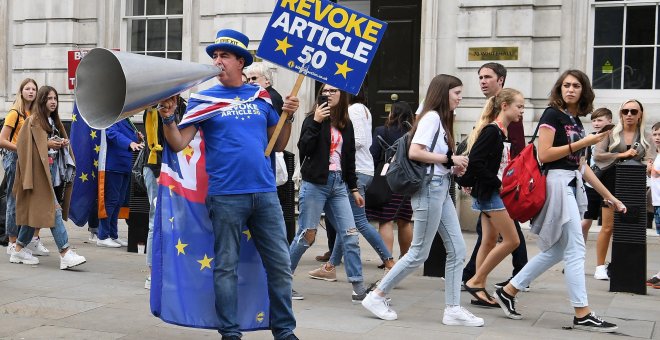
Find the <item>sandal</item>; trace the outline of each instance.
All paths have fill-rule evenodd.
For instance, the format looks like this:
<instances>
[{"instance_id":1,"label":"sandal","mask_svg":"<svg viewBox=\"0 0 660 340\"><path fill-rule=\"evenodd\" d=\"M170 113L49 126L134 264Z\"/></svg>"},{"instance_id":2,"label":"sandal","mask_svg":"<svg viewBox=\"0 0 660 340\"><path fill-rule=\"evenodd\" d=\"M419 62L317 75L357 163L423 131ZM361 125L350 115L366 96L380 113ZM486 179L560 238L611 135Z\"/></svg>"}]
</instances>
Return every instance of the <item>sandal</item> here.
<instances>
[{"instance_id":1,"label":"sandal","mask_svg":"<svg viewBox=\"0 0 660 340\"><path fill-rule=\"evenodd\" d=\"M487 305L491 307L500 307L498 306L500 305L495 302L494 304L489 301L485 300L476 293L483 292L489 300L494 300L494 298L487 292L485 288L476 288L470 287L465 283L463 283L463 286L467 292L471 294L475 299L479 301L479 305Z\"/></svg>"},{"instance_id":2,"label":"sandal","mask_svg":"<svg viewBox=\"0 0 660 340\"><path fill-rule=\"evenodd\" d=\"M497 302L491 303L480 298L475 300L473 299L471 300L471 304L477 306L481 307L494 308L499 308L500 306Z\"/></svg>"}]
</instances>

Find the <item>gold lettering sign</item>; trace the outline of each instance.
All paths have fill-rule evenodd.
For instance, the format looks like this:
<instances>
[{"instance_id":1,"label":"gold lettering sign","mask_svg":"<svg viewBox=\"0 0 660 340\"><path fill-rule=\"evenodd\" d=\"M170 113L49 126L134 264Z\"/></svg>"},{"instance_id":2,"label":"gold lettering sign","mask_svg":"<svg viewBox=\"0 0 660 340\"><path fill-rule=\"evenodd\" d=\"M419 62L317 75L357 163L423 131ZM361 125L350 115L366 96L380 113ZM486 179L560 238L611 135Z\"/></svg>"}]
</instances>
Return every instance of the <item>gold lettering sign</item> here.
<instances>
[{"instance_id":1,"label":"gold lettering sign","mask_svg":"<svg viewBox=\"0 0 660 340\"><path fill-rule=\"evenodd\" d=\"M518 60L518 47L470 47L468 50L468 61L486 61L509 60Z\"/></svg>"}]
</instances>

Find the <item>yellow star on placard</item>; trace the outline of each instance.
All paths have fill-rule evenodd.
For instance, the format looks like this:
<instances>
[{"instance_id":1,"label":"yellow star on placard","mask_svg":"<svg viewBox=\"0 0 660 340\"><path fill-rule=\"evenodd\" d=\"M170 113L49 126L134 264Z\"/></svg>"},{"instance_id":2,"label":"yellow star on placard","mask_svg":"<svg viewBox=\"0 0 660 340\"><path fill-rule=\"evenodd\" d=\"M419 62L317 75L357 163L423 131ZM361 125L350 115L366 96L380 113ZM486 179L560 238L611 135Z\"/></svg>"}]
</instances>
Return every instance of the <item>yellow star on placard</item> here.
<instances>
[{"instance_id":1,"label":"yellow star on placard","mask_svg":"<svg viewBox=\"0 0 660 340\"><path fill-rule=\"evenodd\" d=\"M187 148L184 148L183 153L185 156L190 156L188 157L192 156L193 152L193 148L189 146L185 147Z\"/></svg>"},{"instance_id":2,"label":"yellow star on placard","mask_svg":"<svg viewBox=\"0 0 660 340\"><path fill-rule=\"evenodd\" d=\"M97 137L96 132L97 131L94 130L90 131L90 135L92 139L95 139Z\"/></svg>"},{"instance_id":3,"label":"yellow star on placard","mask_svg":"<svg viewBox=\"0 0 660 340\"><path fill-rule=\"evenodd\" d=\"M205 253L204 258L205 259L199 260L196 261L201 264L200 272L202 269L207 268L211 269L211 268L210 264L213 259L214 258L208 258L206 254Z\"/></svg>"},{"instance_id":4,"label":"yellow star on placard","mask_svg":"<svg viewBox=\"0 0 660 340\"><path fill-rule=\"evenodd\" d=\"M343 62L345 63L339 64L340 63L335 63L338 69L337 70L335 74L335 75L340 74L342 74L345 79L347 78L347 73L353 70L352 68L348 67L347 62L347 60Z\"/></svg>"},{"instance_id":5,"label":"yellow star on placard","mask_svg":"<svg viewBox=\"0 0 660 340\"><path fill-rule=\"evenodd\" d=\"M248 242L251 238L251 234L250 230L244 230L246 231L241 232L247 236L247 237Z\"/></svg>"},{"instance_id":6,"label":"yellow star on placard","mask_svg":"<svg viewBox=\"0 0 660 340\"><path fill-rule=\"evenodd\" d=\"M180 254L184 254L185 256L185 247L189 246L188 245L181 242L181 241L179 237L177 245L175 247L177 250L177 256ZM199 261L198 261L198 262L202 263Z\"/></svg>"},{"instance_id":7,"label":"yellow star on placard","mask_svg":"<svg viewBox=\"0 0 660 340\"><path fill-rule=\"evenodd\" d=\"M80 178L82 182L84 182L88 180L88 176L87 174L83 172L79 178Z\"/></svg>"},{"instance_id":8,"label":"yellow star on placard","mask_svg":"<svg viewBox=\"0 0 660 340\"><path fill-rule=\"evenodd\" d=\"M283 38L282 40L276 39L277 45L278 45L274 51L276 51L280 50L286 55L288 47L289 48L294 46L288 43L288 37Z\"/></svg>"},{"instance_id":9,"label":"yellow star on placard","mask_svg":"<svg viewBox=\"0 0 660 340\"><path fill-rule=\"evenodd\" d=\"M95 168L98 168L98 164L99 164L98 160L94 160L93 164Z\"/></svg>"},{"instance_id":10,"label":"yellow star on placard","mask_svg":"<svg viewBox=\"0 0 660 340\"><path fill-rule=\"evenodd\" d=\"M96 145L94 149L96 152L97 153L101 152L100 151L100 145Z\"/></svg>"},{"instance_id":11,"label":"yellow star on placard","mask_svg":"<svg viewBox=\"0 0 660 340\"><path fill-rule=\"evenodd\" d=\"M76 122L77 120L77 116L78 115L74 114L72 116L72 122Z\"/></svg>"}]
</instances>

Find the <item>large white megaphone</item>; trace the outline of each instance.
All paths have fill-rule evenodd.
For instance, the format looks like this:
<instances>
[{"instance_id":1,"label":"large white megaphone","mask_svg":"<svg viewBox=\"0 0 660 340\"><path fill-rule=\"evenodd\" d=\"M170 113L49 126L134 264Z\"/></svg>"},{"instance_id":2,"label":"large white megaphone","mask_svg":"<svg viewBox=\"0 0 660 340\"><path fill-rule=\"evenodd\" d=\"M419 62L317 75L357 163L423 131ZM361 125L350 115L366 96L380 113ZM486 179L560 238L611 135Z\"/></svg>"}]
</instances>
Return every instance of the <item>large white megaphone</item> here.
<instances>
[{"instance_id":1,"label":"large white megaphone","mask_svg":"<svg viewBox=\"0 0 660 340\"><path fill-rule=\"evenodd\" d=\"M219 74L223 70L215 66L109 50L104 48L94 48L85 55L78 66L76 73L75 99L80 113L87 124L93 128L100 129L106 128L118 121L134 114L153 104L182 92L207 80Z\"/></svg>"}]
</instances>

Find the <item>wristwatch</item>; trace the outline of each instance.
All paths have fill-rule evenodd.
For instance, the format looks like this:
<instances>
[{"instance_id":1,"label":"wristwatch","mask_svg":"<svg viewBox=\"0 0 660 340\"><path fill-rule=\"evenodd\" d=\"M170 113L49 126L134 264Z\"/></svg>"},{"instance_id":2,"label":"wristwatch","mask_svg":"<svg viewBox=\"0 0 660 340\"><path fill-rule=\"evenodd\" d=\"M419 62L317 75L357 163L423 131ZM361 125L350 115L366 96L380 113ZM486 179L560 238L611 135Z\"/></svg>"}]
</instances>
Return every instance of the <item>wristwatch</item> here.
<instances>
[{"instance_id":1,"label":"wristwatch","mask_svg":"<svg viewBox=\"0 0 660 340\"><path fill-rule=\"evenodd\" d=\"M285 122L290 124L294 122L295 118L295 116L292 112L289 117L290 118L287 118Z\"/></svg>"}]
</instances>

